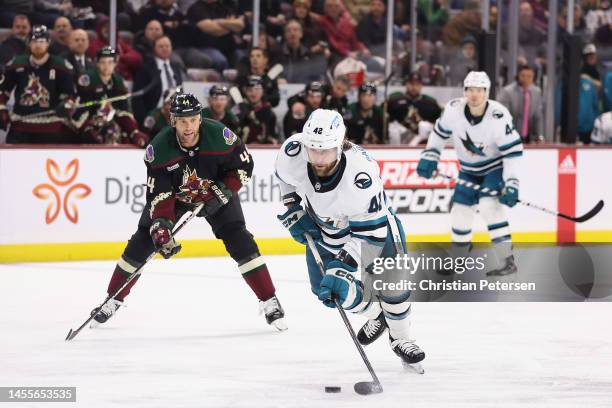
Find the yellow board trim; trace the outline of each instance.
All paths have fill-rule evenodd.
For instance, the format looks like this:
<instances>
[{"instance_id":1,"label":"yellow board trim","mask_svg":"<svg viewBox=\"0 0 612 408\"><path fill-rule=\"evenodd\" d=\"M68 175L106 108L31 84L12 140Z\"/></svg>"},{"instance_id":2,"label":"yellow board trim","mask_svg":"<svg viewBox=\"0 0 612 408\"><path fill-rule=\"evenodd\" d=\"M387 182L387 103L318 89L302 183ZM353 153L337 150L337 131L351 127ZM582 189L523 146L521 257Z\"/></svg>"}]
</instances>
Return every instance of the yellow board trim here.
<instances>
[{"instance_id":1,"label":"yellow board trim","mask_svg":"<svg viewBox=\"0 0 612 408\"><path fill-rule=\"evenodd\" d=\"M126 242L91 242L87 243L14 244L0 245L0 263L33 262L74 261L81 260L97 260L118 259L125 247ZM222 241L217 240L181 240L183 249L176 257L195 257L228 256ZM305 252L305 247L290 238L261 238L256 240L262 255L299 254ZM513 244L530 243L556 243L556 232L518 232L512 234ZM612 231L576 231L576 242L612 242ZM450 234L424 234L422 235L408 235L406 240L410 243L421 242L450 242ZM474 242L491 242L487 233L474 233Z\"/></svg>"}]
</instances>

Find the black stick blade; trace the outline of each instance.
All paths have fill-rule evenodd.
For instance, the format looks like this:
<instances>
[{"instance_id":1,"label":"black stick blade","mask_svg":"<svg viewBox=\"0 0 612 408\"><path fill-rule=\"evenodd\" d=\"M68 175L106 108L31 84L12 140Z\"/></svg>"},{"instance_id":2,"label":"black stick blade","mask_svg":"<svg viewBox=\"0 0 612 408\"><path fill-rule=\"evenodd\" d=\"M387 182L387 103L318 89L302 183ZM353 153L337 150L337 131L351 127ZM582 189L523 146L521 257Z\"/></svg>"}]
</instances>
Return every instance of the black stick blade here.
<instances>
[{"instance_id":1,"label":"black stick blade","mask_svg":"<svg viewBox=\"0 0 612 408\"><path fill-rule=\"evenodd\" d=\"M560 217L573 221L577 223L581 223L589 220L599 213L603 207L604 205L604 201L600 200L590 211L583 215L579 217L573 217L567 216L563 214L559 214Z\"/></svg>"},{"instance_id":2,"label":"black stick blade","mask_svg":"<svg viewBox=\"0 0 612 408\"><path fill-rule=\"evenodd\" d=\"M382 393L383 389L381 384L377 382L369 382L365 381L363 382L359 382L354 385L354 389L356 393L362 395L366 395Z\"/></svg>"},{"instance_id":3,"label":"black stick blade","mask_svg":"<svg viewBox=\"0 0 612 408\"><path fill-rule=\"evenodd\" d=\"M72 340L73 336L72 337L73 333L73 331L74 330L70 329L66 338L65 341L69 341Z\"/></svg>"}]
</instances>

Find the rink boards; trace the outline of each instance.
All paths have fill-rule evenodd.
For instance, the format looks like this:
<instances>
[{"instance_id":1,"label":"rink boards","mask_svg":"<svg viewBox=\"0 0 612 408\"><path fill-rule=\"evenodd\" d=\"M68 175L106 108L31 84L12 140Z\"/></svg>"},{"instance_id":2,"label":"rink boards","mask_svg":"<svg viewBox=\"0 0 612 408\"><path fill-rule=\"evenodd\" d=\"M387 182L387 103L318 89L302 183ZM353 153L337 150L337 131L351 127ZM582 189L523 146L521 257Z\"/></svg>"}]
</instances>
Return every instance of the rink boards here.
<instances>
[{"instance_id":1,"label":"rink boards","mask_svg":"<svg viewBox=\"0 0 612 408\"><path fill-rule=\"evenodd\" d=\"M82 259L111 259L119 256L127 240L134 231L145 202L146 169L142 160L143 150L128 148L0 148L0 211L3 216L0 231L0 262L40 261ZM593 207L602 198L607 204L598 216L582 224L561 221L554 217L520 205L508 210L514 242L612 242L612 191L607 175L612 167L612 148L537 147L526 149L520 169L521 198L551 209L579 215ZM401 218L410 241L446 241L450 239L449 211L453 185L441 179L424 180L415 175L420 149L386 147L368 149L380 165L381 175L394 209ZM275 216L283 210L280 200L280 190L274 175L274 161L278 150L264 147L250 147L256 166L251 183L239 192L248 226L265 254L297 253L304 250L302 246L293 242ZM187 226L180 236L184 249L179 256L212 256L226 254L222 244L215 240L209 227L202 219ZM445 150L439 169L450 175L458 174L458 165L453 150ZM486 226L479 218L474 227L476 240L487 241Z\"/></svg>"}]
</instances>

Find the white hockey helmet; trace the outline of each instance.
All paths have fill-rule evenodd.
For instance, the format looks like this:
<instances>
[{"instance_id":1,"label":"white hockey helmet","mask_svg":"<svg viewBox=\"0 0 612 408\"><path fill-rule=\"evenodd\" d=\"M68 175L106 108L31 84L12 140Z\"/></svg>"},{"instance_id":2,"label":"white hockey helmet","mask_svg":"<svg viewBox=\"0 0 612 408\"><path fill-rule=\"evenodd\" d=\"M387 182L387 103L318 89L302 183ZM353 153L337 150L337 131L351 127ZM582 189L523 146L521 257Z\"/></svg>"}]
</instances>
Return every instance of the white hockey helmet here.
<instances>
[{"instance_id":1,"label":"white hockey helmet","mask_svg":"<svg viewBox=\"0 0 612 408\"><path fill-rule=\"evenodd\" d=\"M344 139L346 131L342 116L337 111L325 109L316 109L308 118L303 128L302 135L302 144L305 146L306 150L310 149L321 150L336 149L336 158L339 159L342 149L341 149Z\"/></svg>"},{"instance_id":2,"label":"white hockey helmet","mask_svg":"<svg viewBox=\"0 0 612 408\"><path fill-rule=\"evenodd\" d=\"M482 71L470 71L465 78L463 83L464 91L468 88L485 88L486 94L486 99L490 98L489 97L489 93L491 86L491 82L486 72Z\"/></svg>"}]
</instances>

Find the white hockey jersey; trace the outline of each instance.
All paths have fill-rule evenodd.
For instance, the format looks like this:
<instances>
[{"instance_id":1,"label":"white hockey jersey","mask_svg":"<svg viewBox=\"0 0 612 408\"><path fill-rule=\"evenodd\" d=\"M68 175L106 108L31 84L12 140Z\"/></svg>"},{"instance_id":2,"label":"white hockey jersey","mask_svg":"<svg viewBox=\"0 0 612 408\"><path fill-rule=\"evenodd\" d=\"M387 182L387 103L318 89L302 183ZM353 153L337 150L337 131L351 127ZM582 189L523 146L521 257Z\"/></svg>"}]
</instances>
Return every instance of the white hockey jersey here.
<instances>
[{"instance_id":1,"label":"white hockey jersey","mask_svg":"<svg viewBox=\"0 0 612 408\"><path fill-rule=\"evenodd\" d=\"M389 220L395 221L393 216L387 217L390 213L379 172L379 165L360 147L355 145L343 152L338 169L332 178L322 182L314 173L308 165L305 150L301 143L301 134L296 134L285 141L278 154L276 162L276 175L280 182L282 197L297 193L302 200L301 204L320 228L322 237L322 245L332 253L337 253L343 248L360 264L364 262L370 264L367 260L361 259L362 255L369 260L371 256L379 256L387 239ZM378 247L378 253L372 253L372 246ZM367 247L367 256L362 250Z\"/></svg>"},{"instance_id":2,"label":"white hockey jersey","mask_svg":"<svg viewBox=\"0 0 612 408\"><path fill-rule=\"evenodd\" d=\"M594 122L594 127L593 131L591 135L591 141L595 144L612 144L612 111L601 114Z\"/></svg>"},{"instance_id":3,"label":"white hockey jersey","mask_svg":"<svg viewBox=\"0 0 612 408\"><path fill-rule=\"evenodd\" d=\"M465 98L458 98L450 101L446 106L441 117L437 120L429 137L425 153L429 152L439 157L445 143L452 140L460 165L461 170L471 175L480 176L503 167L503 180L517 179L516 172L517 160L523 153L522 139L514 127L512 118L508 110L499 102L492 100L488 100L484 115L478 119L473 118L469 112Z\"/></svg>"}]
</instances>

